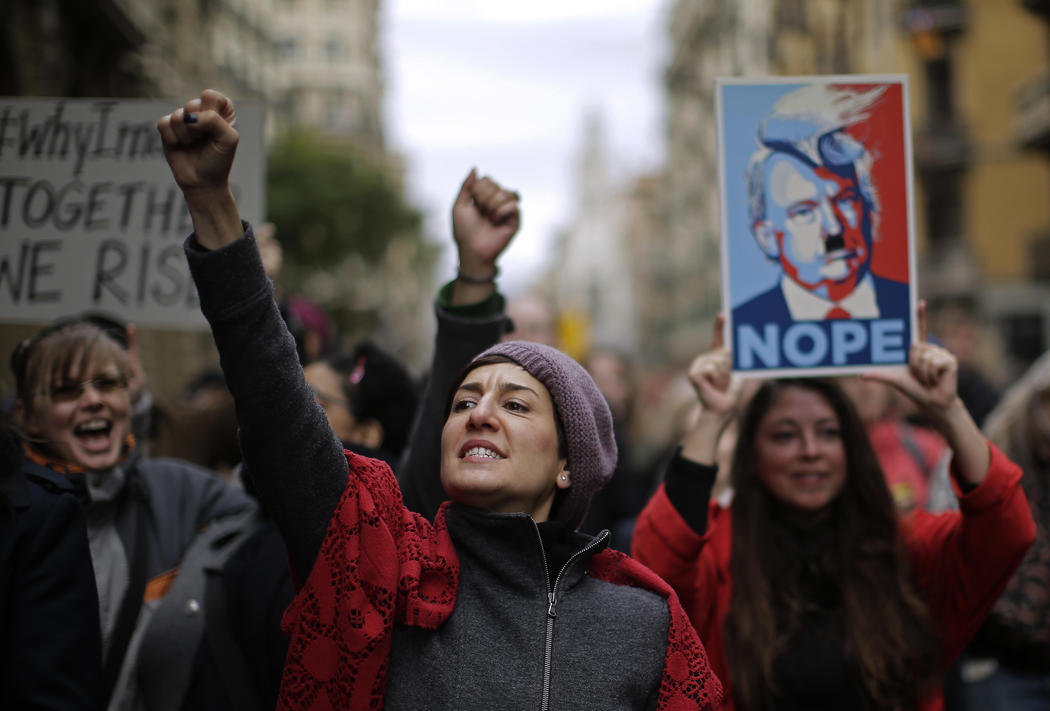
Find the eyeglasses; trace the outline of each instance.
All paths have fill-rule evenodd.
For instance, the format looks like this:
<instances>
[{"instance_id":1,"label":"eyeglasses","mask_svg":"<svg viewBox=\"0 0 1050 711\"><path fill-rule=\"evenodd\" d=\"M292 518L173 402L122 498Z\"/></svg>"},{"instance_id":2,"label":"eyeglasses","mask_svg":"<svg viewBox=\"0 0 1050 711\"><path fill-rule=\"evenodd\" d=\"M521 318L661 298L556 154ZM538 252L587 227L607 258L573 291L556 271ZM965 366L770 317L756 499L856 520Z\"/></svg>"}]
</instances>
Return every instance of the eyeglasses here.
<instances>
[{"instance_id":1,"label":"eyeglasses","mask_svg":"<svg viewBox=\"0 0 1050 711\"><path fill-rule=\"evenodd\" d=\"M98 393L104 395L128 388L128 379L123 376L100 376L95 378L82 381L60 381L52 386L49 393L52 401L69 402L77 400L82 396L89 385Z\"/></svg>"}]
</instances>

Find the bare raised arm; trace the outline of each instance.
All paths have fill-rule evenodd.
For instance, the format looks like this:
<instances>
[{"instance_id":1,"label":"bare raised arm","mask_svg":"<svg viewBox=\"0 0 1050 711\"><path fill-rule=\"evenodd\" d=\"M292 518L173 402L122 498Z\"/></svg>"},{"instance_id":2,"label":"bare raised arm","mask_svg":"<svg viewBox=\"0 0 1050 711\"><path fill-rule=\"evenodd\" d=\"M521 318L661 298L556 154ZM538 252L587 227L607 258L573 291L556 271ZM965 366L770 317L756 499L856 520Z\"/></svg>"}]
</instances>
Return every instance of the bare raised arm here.
<instances>
[{"instance_id":1,"label":"bare raised arm","mask_svg":"<svg viewBox=\"0 0 1050 711\"><path fill-rule=\"evenodd\" d=\"M462 305L481 302L495 290L495 278L498 273L497 261L519 229L521 220L518 193L504 188L489 177L477 178L476 171L472 169L462 184L453 205L452 212L453 235L459 259L459 272L453 288L452 305Z\"/></svg>"},{"instance_id":2,"label":"bare raised arm","mask_svg":"<svg viewBox=\"0 0 1050 711\"><path fill-rule=\"evenodd\" d=\"M199 244L208 249L215 249L231 243L243 234L240 216L229 185L229 175L240 136L235 128L235 111L232 101L217 91L205 89L198 98L191 99L182 107L159 119L158 126L165 155L177 184L184 194Z\"/></svg>"},{"instance_id":3,"label":"bare raised arm","mask_svg":"<svg viewBox=\"0 0 1050 711\"><path fill-rule=\"evenodd\" d=\"M919 340L911 345L907 371L871 373L863 376L890 384L913 400L951 447L958 472L968 482L975 485L983 482L990 465L990 454L986 440L960 398L957 391L958 361L952 353L927 341L926 301L920 301L918 309Z\"/></svg>"},{"instance_id":4,"label":"bare raised arm","mask_svg":"<svg viewBox=\"0 0 1050 711\"><path fill-rule=\"evenodd\" d=\"M466 364L481 351L498 342L506 323L501 310L483 317L458 314L453 310L438 309L439 317L427 386L415 418L409 445L397 472L408 508L433 518L441 502L448 498L440 482L440 437L446 401L452 382ZM520 225L519 196L487 177L478 178L472 169L461 185L452 206L451 215L454 239L459 259L459 275L453 284L449 307L465 307L482 304L495 292L496 264Z\"/></svg>"},{"instance_id":5,"label":"bare raised arm","mask_svg":"<svg viewBox=\"0 0 1050 711\"><path fill-rule=\"evenodd\" d=\"M735 414L739 403L739 387L732 378L732 363L730 353L723 343L724 316L720 313L715 319L711 349L697 356L689 367L688 376L701 404L701 411L696 423L684 436L682 442L682 456L700 464L716 465L718 442L726 426Z\"/></svg>"}]
</instances>

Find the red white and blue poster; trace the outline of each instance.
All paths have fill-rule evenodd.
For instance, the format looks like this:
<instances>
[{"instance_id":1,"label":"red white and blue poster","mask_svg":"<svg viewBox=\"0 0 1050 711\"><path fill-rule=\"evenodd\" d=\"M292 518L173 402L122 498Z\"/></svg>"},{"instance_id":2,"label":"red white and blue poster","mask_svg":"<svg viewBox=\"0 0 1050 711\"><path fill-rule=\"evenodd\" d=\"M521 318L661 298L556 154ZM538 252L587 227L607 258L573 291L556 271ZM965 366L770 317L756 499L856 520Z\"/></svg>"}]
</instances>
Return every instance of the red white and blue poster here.
<instances>
[{"instance_id":1,"label":"red white and blue poster","mask_svg":"<svg viewBox=\"0 0 1050 711\"><path fill-rule=\"evenodd\" d=\"M910 344L915 338L915 275L911 150L906 76L853 75L746 80L721 78L716 84L722 229L721 254L723 301L734 370L743 375L761 376L843 374L906 365Z\"/></svg>"}]
</instances>

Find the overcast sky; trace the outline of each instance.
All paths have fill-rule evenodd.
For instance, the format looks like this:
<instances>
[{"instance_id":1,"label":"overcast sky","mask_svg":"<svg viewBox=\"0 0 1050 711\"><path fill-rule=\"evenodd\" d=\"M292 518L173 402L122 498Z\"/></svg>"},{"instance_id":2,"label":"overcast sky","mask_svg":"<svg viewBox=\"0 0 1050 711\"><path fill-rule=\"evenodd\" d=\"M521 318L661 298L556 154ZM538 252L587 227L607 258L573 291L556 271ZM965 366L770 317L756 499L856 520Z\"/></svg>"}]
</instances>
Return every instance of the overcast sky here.
<instances>
[{"instance_id":1,"label":"overcast sky","mask_svg":"<svg viewBox=\"0 0 1050 711\"><path fill-rule=\"evenodd\" d=\"M663 163L663 127L661 74L665 61L667 0L531 0L524 2L465 0L388 0L383 4L381 48L387 80L386 113L390 147L406 157L410 197L426 214L429 233L451 246L448 209L462 179L472 166L522 193L523 227L502 262L501 288L510 295L524 286L542 268L551 240L571 219L575 197L574 169L582 143L584 121L588 111L599 110L604 126L609 159L620 177L632 176ZM454 251L447 249L441 279L454 269Z\"/></svg>"}]
</instances>

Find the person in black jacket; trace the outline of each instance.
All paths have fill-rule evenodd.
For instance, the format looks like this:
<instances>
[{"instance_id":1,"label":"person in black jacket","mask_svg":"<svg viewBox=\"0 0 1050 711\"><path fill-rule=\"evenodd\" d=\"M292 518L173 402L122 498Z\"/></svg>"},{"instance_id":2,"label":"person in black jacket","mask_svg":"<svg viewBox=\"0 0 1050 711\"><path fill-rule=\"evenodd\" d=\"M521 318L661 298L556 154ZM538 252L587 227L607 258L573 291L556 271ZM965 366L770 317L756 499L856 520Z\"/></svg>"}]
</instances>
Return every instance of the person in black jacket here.
<instances>
[{"instance_id":1,"label":"person in black jacket","mask_svg":"<svg viewBox=\"0 0 1050 711\"><path fill-rule=\"evenodd\" d=\"M30 477L19 472L22 443L17 431L7 423L0 423L0 709L32 708L90 710L101 707L101 640L96 589L83 514L70 486L58 477Z\"/></svg>"},{"instance_id":2,"label":"person in black jacket","mask_svg":"<svg viewBox=\"0 0 1050 711\"><path fill-rule=\"evenodd\" d=\"M181 594L193 581L182 576L181 563L205 527L226 517L254 510L254 504L244 492L226 484L213 473L177 459L142 457L132 433L132 398L133 365L127 350L106 331L86 319L62 319L17 345L10 363L16 386L14 418L25 440L19 469L26 477L53 480L73 491L86 521L97 600L95 619L100 625L102 652L102 699L108 708L155 707L154 701L171 697L175 669L185 672L183 645L192 645L193 631L181 629L182 623L195 622L201 615L185 615Z\"/></svg>"}]
</instances>

